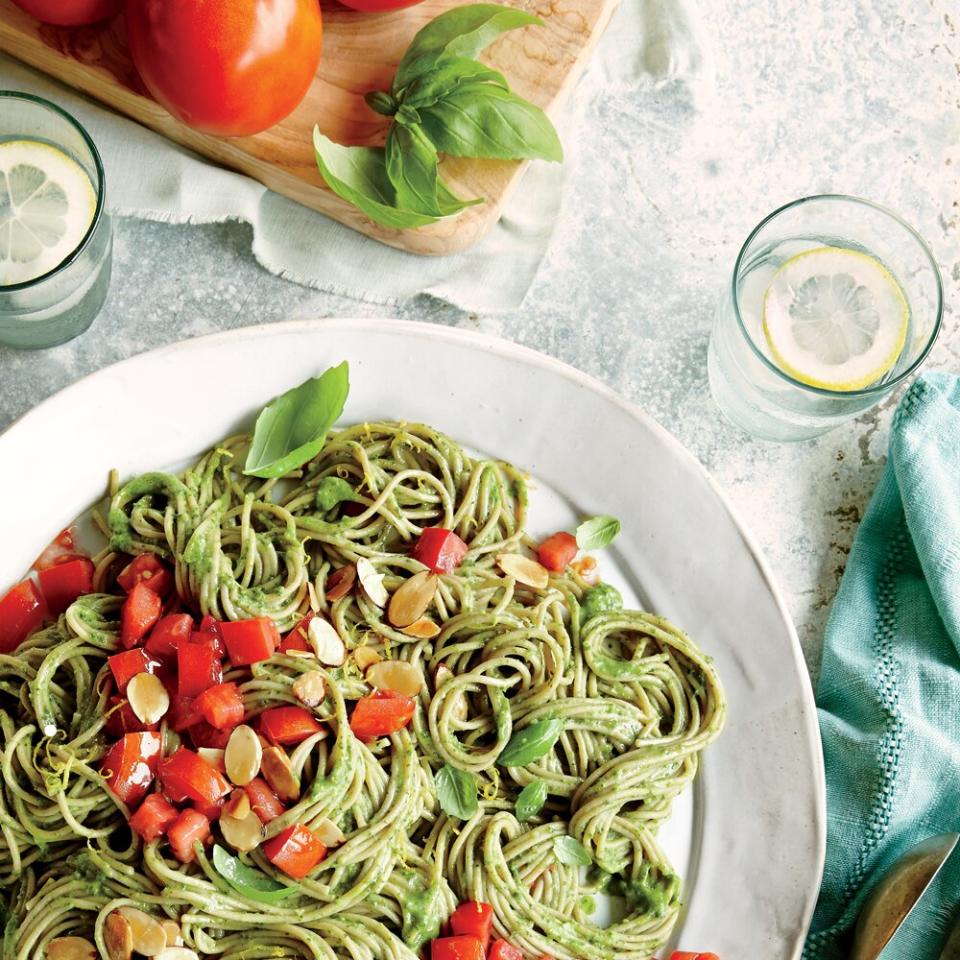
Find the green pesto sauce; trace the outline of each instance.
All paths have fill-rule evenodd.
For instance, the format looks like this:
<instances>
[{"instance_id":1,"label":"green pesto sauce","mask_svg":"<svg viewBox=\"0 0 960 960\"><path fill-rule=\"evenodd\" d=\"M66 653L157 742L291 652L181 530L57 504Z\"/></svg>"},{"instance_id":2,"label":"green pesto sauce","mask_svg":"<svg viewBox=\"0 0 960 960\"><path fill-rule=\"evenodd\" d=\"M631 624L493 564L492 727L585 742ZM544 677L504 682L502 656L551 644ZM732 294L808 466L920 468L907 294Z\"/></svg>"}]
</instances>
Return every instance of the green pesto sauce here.
<instances>
[{"instance_id":1,"label":"green pesto sauce","mask_svg":"<svg viewBox=\"0 0 960 960\"><path fill-rule=\"evenodd\" d=\"M584 595L580 605L580 620L581 626L598 614L608 612L616 612L623 608L622 596L616 588L608 584L601 583L587 590Z\"/></svg>"},{"instance_id":2,"label":"green pesto sauce","mask_svg":"<svg viewBox=\"0 0 960 960\"><path fill-rule=\"evenodd\" d=\"M442 900L439 884L435 884L409 894L402 905L403 919L402 938L408 947L416 953L425 943L436 938L439 934L442 920L440 914Z\"/></svg>"}]
</instances>

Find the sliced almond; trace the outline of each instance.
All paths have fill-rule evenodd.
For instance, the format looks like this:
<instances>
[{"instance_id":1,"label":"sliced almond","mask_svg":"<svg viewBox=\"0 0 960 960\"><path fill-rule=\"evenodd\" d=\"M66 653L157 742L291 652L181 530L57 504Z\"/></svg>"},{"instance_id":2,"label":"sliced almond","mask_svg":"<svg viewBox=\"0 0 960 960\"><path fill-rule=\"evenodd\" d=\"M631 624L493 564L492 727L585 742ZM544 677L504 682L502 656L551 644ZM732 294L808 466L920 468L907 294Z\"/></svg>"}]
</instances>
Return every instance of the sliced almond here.
<instances>
[{"instance_id":1,"label":"sliced almond","mask_svg":"<svg viewBox=\"0 0 960 960\"><path fill-rule=\"evenodd\" d=\"M365 677L368 682L376 688L382 690L389 690L408 697L417 697L423 688L423 674L419 667L406 661L394 660L385 660L370 667L366 672Z\"/></svg>"},{"instance_id":2,"label":"sliced almond","mask_svg":"<svg viewBox=\"0 0 960 960\"><path fill-rule=\"evenodd\" d=\"M204 747L197 750L198 755L207 763L222 773L226 773L225 760L225 750L221 749Z\"/></svg>"},{"instance_id":3,"label":"sliced almond","mask_svg":"<svg viewBox=\"0 0 960 960\"><path fill-rule=\"evenodd\" d=\"M371 666L382 661L382 656L370 646L360 646L354 650L352 655L354 660L361 672L364 672Z\"/></svg>"},{"instance_id":4,"label":"sliced almond","mask_svg":"<svg viewBox=\"0 0 960 960\"><path fill-rule=\"evenodd\" d=\"M126 693L131 709L140 721L146 724L153 724L159 722L169 709L170 699L168 692L159 677L148 673L141 673L136 675L129 681Z\"/></svg>"},{"instance_id":5,"label":"sliced almond","mask_svg":"<svg viewBox=\"0 0 960 960\"><path fill-rule=\"evenodd\" d=\"M465 694L462 691L454 695L452 706L452 711L455 719L463 721L467 718L469 710ZM436 668L434 674L434 679L435 689L439 690L443 685L454 678L454 673L445 663L441 663Z\"/></svg>"},{"instance_id":6,"label":"sliced almond","mask_svg":"<svg viewBox=\"0 0 960 960\"><path fill-rule=\"evenodd\" d=\"M240 817L236 817L221 815L219 822L221 833L226 843L239 852L248 852L256 848L260 843L263 837L263 825L258 815L249 809L249 803L246 814Z\"/></svg>"},{"instance_id":7,"label":"sliced almond","mask_svg":"<svg viewBox=\"0 0 960 960\"><path fill-rule=\"evenodd\" d=\"M327 579L326 584L326 597L328 602L335 602L346 596L352 591L357 579L357 568L351 564L333 571Z\"/></svg>"},{"instance_id":8,"label":"sliced almond","mask_svg":"<svg viewBox=\"0 0 960 960\"><path fill-rule=\"evenodd\" d=\"M333 848L339 846L345 842L346 836L342 831L333 821L328 818L323 818L312 827L313 834L328 848Z\"/></svg>"},{"instance_id":9,"label":"sliced almond","mask_svg":"<svg viewBox=\"0 0 960 960\"><path fill-rule=\"evenodd\" d=\"M224 755L225 770L230 780L239 787L249 784L257 775L260 770L263 751L263 746L256 732L249 725L238 725L232 732L228 740Z\"/></svg>"},{"instance_id":10,"label":"sliced almond","mask_svg":"<svg viewBox=\"0 0 960 960\"><path fill-rule=\"evenodd\" d=\"M346 648L341 638L331 623L321 616L317 616L312 619L308 628L308 640L316 655L322 664L333 667L340 666L346 661Z\"/></svg>"},{"instance_id":11,"label":"sliced almond","mask_svg":"<svg viewBox=\"0 0 960 960\"><path fill-rule=\"evenodd\" d=\"M326 695L326 685L323 673L317 670L312 670L300 675L292 684L292 694L307 707L316 707L323 701Z\"/></svg>"},{"instance_id":12,"label":"sliced almond","mask_svg":"<svg viewBox=\"0 0 960 960\"><path fill-rule=\"evenodd\" d=\"M365 593L374 604L382 608L387 605L390 596L383 584L383 575L377 572L372 563L367 558L359 558L356 564L357 576Z\"/></svg>"},{"instance_id":13,"label":"sliced almond","mask_svg":"<svg viewBox=\"0 0 960 960\"><path fill-rule=\"evenodd\" d=\"M133 951L133 936L130 923L124 916L117 911L112 911L106 918L104 925L104 941L108 956L108 960L131 960Z\"/></svg>"},{"instance_id":14,"label":"sliced almond","mask_svg":"<svg viewBox=\"0 0 960 960\"><path fill-rule=\"evenodd\" d=\"M97 960L97 951L94 945L84 938L72 936L56 938L48 942L45 948L45 960Z\"/></svg>"},{"instance_id":15,"label":"sliced almond","mask_svg":"<svg viewBox=\"0 0 960 960\"><path fill-rule=\"evenodd\" d=\"M251 809L249 798L247 794L244 790L234 790L224 804L221 810L221 817L225 816L236 819L241 819L247 815Z\"/></svg>"},{"instance_id":16,"label":"sliced almond","mask_svg":"<svg viewBox=\"0 0 960 960\"><path fill-rule=\"evenodd\" d=\"M261 771L270 786L281 800L294 801L299 799L301 791L299 779L293 770L289 759L285 752L280 747L272 746L263 751Z\"/></svg>"},{"instance_id":17,"label":"sliced almond","mask_svg":"<svg viewBox=\"0 0 960 960\"><path fill-rule=\"evenodd\" d=\"M169 947L156 956L156 960L199 960L198 954L191 949L180 946Z\"/></svg>"},{"instance_id":18,"label":"sliced almond","mask_svg":"<svg viewBox=\"0 0 960 960\"><path fill-rule=\"evenodd\" d=\"M166 919L160 921L165 933L168 947L183 946L183 940L181 928L177 922L171 919Z\"/></svg>"},{"instance_id":19,"label":"sliced almond","mask_svg":"<svg viewBox=\"0 0 960 960\"><path fill-rule=\"evenodd\" d=\"M297 658L314 659L316 655L313 651L291 649L285 652L285 655Z\"/></svg>"},{"instance_id":20,"label":"sliced almond","mask_svg":"<svg viewBox=\"0 0 960 960\"><path fill-rule=\"evenodd\" d=\"M136 908L128 906L119 907L117 912L123 916L129 923L132 937L132 947L134 952L143 956L154 957L167 947L166 933L158 920L145 912Z\"/></svg>"},{"instance_id":21,"label":"sliced almond","mask_svg":"<svg viewBox=\"0 0 960 960\"><path fill-rule=\"evenodd\" d=\"M422 618L404 628L400 631L406 635L422 639L431 639L440 633L440 626L433 621L427 618Z\"/></svg>"},{"instance_id":22,"label":"sliced almond","mask_svg":"<svg viewBox=\"0 0 960 960\"><path fill-rule=\"evenodd\" d=\"M497 557L497 562L502 572L521 583L534 589L543 590L549 583L549 571L538 562L520 554L502 554Z\"/></svg>"},{"instance_id":23,"label":"sliced almond","mask_svg":"<svg viewBox=\"0 0 960 960\"><path fill-rule=\"evenodd\" d=\"M394 593L390 599L388 610L388 618L391 624L399 628L407 627L420 619L432 603L436 593L438 582L437 575L429 571L420 571L404 582Z\"/></svg>"}]
</instances>

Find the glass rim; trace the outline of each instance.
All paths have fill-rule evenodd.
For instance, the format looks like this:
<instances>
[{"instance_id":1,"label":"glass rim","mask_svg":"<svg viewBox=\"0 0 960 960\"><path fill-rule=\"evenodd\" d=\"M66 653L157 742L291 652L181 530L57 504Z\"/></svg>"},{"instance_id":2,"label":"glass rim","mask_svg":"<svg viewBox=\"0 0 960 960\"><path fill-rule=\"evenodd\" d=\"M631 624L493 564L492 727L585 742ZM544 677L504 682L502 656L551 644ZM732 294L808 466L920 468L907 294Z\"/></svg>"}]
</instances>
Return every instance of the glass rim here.
<instances>
[{"instance_id":1,"label":"glass rim","mask_svg":"<svg viewBox=\"0 0 960 960\"><path fill-rule=\"evenodd\" d=\"M42 97L22 91L0 89L0 99L12 99L21 100L49 110L63 118L78 131L91 153L97 176L96 188L97 200L93 218L89 227L81 240L68 256L49 271L33 279L9 285L0 285L0 295L19 292L39 286L67 269L79 258L90 243L103 218L106 188L104 167L98 149L84 126L70 113L56 104Z\"/></svg>"},{"instance_id":2,"label":"glass rim","mask_svg":"<svg viewBox=\"0 0 960 960\"><path fill-rule=\"evenodd\" d=\"M835 398L868 397L888 392L916 371L928 356L941 330L943 319L943 284L939 267L927 243L912 226L887 207L862 198L844 194L817 194L796 199L777 208L761 220L751 231L741 247L734 264L731 286L731 294L733 309L741 335L745 339L754 355L773 373L785 382L814 394ZM791 209L815 201L844 201L868 207L888 217L906 231L918 244L933 272L937 293L936 315L932 330L922 350L906 369L892 379L860 389L845 391L814 386L792 377L771 361L758 347L749 333L740 311L738 299L738 281L741 264L753 240L766 225L783 213Z\"/></svg>"}]
</instances>

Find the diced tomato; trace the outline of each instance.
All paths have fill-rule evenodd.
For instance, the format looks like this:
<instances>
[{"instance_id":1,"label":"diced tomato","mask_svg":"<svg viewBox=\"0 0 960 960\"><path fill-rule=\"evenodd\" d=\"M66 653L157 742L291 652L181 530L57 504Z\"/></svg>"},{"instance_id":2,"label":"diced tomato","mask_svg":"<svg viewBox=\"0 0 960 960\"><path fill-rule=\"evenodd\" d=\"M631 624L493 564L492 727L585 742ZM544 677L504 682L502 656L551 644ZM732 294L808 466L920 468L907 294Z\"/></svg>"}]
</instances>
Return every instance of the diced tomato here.
<instances>
[{"instance_id":1,"label":"diced tomato","mask_svg":"<svg viewBox=\"0 0 960 960\"><path fill-rule=\"evenodd\" d=\"M575 537L569 533L560 531L554 534L543 541L538 548L538 554L539 562L550 571L557 572L563 572L576 555L579 549Z\"/></svg>"},{"instance_id":2,"label":"diced tomato","mask_svg":"<svg viewBox=\"0 0 960 960\"><path fill-rule=\"evenodd\" d=\"M199 722L190 725L188 730L190 739L195 747L203 748L225 749L232 729L220 730L214 727L202 718Z\"/></svg>"},{"instance_id":3,"label":"diced tomato","mask_svg":"<svg viewBox=\"0 0 960 960\"><path fill-rule=\"evenodd\" d=\"M354 709L350 723L352 731L359 739L367 741L391 734L408 725L414 714L416 705L413 699L388 690L379 690L359 700Z\"/></svg>"},{"instance_id":4,"label":"diced tomato","mask_svg":"<svg viewBox=\"0 0 960 960\"><path fill-rule=\"evenodd\" d=\"M221 773L197 754L187 748L181 747L171 756L164 759L160 764L159 775L163 791L173 803L182 803L189 800L199 804L213 804L227 795L230 789L229 784Z\"/></svg>"},{"instance_id":5,"label":"diced tomato","mask_svg":"<svg viewBox=\"0 0 960 960\"><path fill-rule=\"evenodd\" d=\"M157 772L161 749L161 739L158 733L151 732L128 733L109 749L101 763L101 770L105 776L107 786L118 798L129 806L135 806L145 797Z\"/></svg>"},{"instance_id":6,"label":"diced tomato","mask_svg":"<svg viewBox=\"0 0 960 960\"><path fill-rule=\"evenodd\" d=\"M0 601L0 654L11 653L31 634L43 623L47 613L43 599L32 580L27 579L14 586Z\"/></svg>"},{"instance_id":7,"label":"diced tomato","mask_svg":"<svg viewBox=\"0 0 960 960\"><path fill-rule=\"evenodd\" d=\"M199 626L191 638L192 642L205 642L212 643L217 652L220 659L224 659L226 655L226 650L223 639L222 624L212 616L208 614L203 617Z\"/></svg>"},{"instance_id":8,"label":"diced tomato","mask_svg":"<svg viewBox=\"0 0 960 960\"><path fill-rule=\"evenodd\" d=\"M503 939L498 939L493 942L489 952L488 960L524 960L523 952Z\"/></svg>"},{"instance_id":9,"label":"diced tomato","mask_svg":"<svg viewBox=\"0 0 960 960\"><path fill-rule=\"evenodd\" d=\"M196 859L195 842L205 843L211 836L210 820L197 810L188 809L181 812L168 830L167 837L174 855L181 863L190 863Z\"/></svg>"},{"instance_id":10,"label":"diced tomato","mask_svg":"<svg viewBox=\"0 0 960 960\"><path fill-rule=\"evenodd\" d=\"M271 619L264 617L249 620L221 623L221 629L231 663L235 665L246 665L269 659L274 653L280 643L279 631Z\"/></svg>"},{"instance_id":11,"label":"diced tomato","mask_svg":"<svg viewBox=\"0 0 960 960\"><path fill-rule=\"evenodd\" d=\"M454 911L450 918L450 923L453 934L460 936L472 936L480 940L485 951L489 945L492 927L493 911L490 904L476 901L469 901L461 904Z\"/></svg>"},{"instance_id":12,"label":"diced tomato","mask_svg":"<svg viewBox=\"0 0 960 960\"><path fill-rule=\"evenodd\" d=\"M202 715L196 707L194 699L175 694L170 697L171 702L166 718L169 728L177 732L181 732L203 721Z\"/></svg>"},{"instance_id":13,"label":"diced tomato","mask_svg":"<svg viewBox=\"0 0 960 960\"><path fill-rule=\"evenodd\" d=\"M286 653L292 650L304 651L309 652L311 649L307 640L307 631L310 623L315 614L311 611L306 614L299 622L284 638L281 643L279 648L281 652Z\"/></svg>"},{"instance_id":14,"label":"diced tomato","mask_svg":"<svg viewBox=\"0 0 960 960\"><path fill-rule=\"evenodd\" d=\"M483 946L480 940L471 936L452 936L434 939L431 943L431 960L484 960L485 955Z\"/></svg>"},{"instance_id":15,"label":"diced tomato","mask_svg":"<svg viewBox=\"0 0 960 960\"><path fill-rule=\"evenodd\" d=\"M114 695L108 699L106 711L108 715L103 731L112 739L118 739L128 733L144 731L156 731L160 724L144 724L135 714L126 699Z\"/></svg>"},{"instance_id":16,"label":"diced tomato","mask_svg":"<svg viewBox=\"0 0 960 960\"><path fill-rule=\"evenodd\" d=\"M218 730L222 731L231 729L243 721L245 712L242 698L236 683L221 683L205 690L196 698L196 705L208 723Z\"/></svg>"},{"instance_id":17,"label":"diced tomato","mask_svg":"<svg viewBox=\"0 0 960 960\"><path fill-rule=\"evenodd\" d=\"M93 582L94 564L87 558L77 557L58 563L43 570L38 573L39 584L48 608L53 615L58 615L67 609L79 596L93 592Z\"/></svg>"},{"instance_id":18,"label":"diced tomato","mask_svg":"<svg viewBox=\"0 0 960 960\"><path fill-rule=\"evenodd\" d=\"M193 627L193 618L188 614L170 614L161 618L153 628L145 644L145 649L154 656L164 660L175 658L178 644L189 642Z\"/></svg>"},{"instance_id":19,"label":"diced tomato","mask_svg":"<svg viewBox=\"0 0 960 960\"><path fill-rule=\"evenodd\" d=\"M327 848L304 824L297 823L289 827L273 838L263 844L262 848L265 855L276 867L289 876L297 880L302 879L326 856Z\"/></svg>"},{"instance_id":20,"label":"diced tomato","mask_svg":"<svg viewBox=\"0 0 960 960\"><path fill-rule=\"evenodd\" d=\"M413 549L413 558L426 566L435 573L451 574L460 564L468 551L468 546L459 536L452 531L441 528L428 528L423 530Z\"/></svg>"},{"instance_id":21,"label":"diced tomato","mask_svg":"<svg viewBox=\"0 0 960 960\"><path fill-rule=\"evenodd\" d=\"M218 820L225 802L225 798L221 798L211 803L193 801L192 808L203 814L211 822Z\"/></svg>"},{"instance_id":22,"label":"diced tomato","mask_svg":"<svg viewBox=\"0 0 960 960\"><path fill-rule=\"evenodd\" d=\"M151 842L164 835L173 822L178 818L178 810L160 794L155 793L148 796L129 820L129 826L146 842Z\"/></svg>"},{"instance_id":23,"label":"diced tomato","mask_svg":"<svg viewBox=\"0 0 960 960\"><path fill-rule=\"evenodd\" d=\"M178 645L177 654L178 682L178 694L182 697L197 697L207 689L222 682L223 670L221 661L211 644L190 642Z\"/></svg>"},{"instance_id":24,"label":"diced tomato","mask_svg":"<svg viewBox=\"0 0 960 960\"><path fill-rule=\"evenodd\" d=\"M121 626L120 641L125 648L129 649L137 645L158 621L162 610L162 601L160 596L142 583L136 583L128 594L121 611Z\"/></svg>"},{"instance_id":25,"label":"diced tomato","mask_svg":"<svg viewBox=\"0 0 960 960\"><path fill-rule=\"evenodd\" d=\"M75 533L73 528L69 527L62 530L44 550L34 563L32 568L39 572L67 559L72 559L77 555L75 541Z\"/></svg>"},{"instance_id":26,"label":"diced tomato","mask_svg":"<svg viewBox=\"0 0 960 960\"><path fill-rule=\"evenodd\" d=\"M671 955L670 960L719 960L718 954L713 953L709 953L682 951L674 951Z\"/></svg>"},{"instance_id":27,"label":"diced tomato","mask_svg":"<svg viewBox=\"0 0 960 960\"><path fill-rule=\"evenodd\" d=\"M172 572L155 555L147 553L135 557L121 572L117 577L117 583L125 592L130 593L136 584L142 583L158 595L164 598L172 592L174 585L174 578Z\"/></svg>"},{"instance_id":28,"label":"diced tomato","mask_svg":"<svg viewBox=\"0 0 960 960\"><path fill-rule=\"evenodd\" d=\"M257 777L243 787L249 799L251 808L265 825L283 813L285 809L283 805L266 782L261 777Z\"/></svg>"},{"instance_id":29,"label":"diced tomato","mask_svg":"<svg viewBox=\"0 0 960 960\"><path fill-rule=\"evenodd\" d=\"M128 683L136 675L142 673L155 673L160 664L141 648L135 648L108 657L108 663L120 693L125 694Z\"/></svg>"},{"instance_id":30,"label":"diced tomato","mask_svg":"<svg viewBox=\"0 0 960 960\"><path fill-rule=\"evenodd\" d=\"M293 706L284 706L265 710L259 717L260 729L263 735L275 745L296 745L324 728L309 711L301 707Z\"/></svg>"}]
</instances>

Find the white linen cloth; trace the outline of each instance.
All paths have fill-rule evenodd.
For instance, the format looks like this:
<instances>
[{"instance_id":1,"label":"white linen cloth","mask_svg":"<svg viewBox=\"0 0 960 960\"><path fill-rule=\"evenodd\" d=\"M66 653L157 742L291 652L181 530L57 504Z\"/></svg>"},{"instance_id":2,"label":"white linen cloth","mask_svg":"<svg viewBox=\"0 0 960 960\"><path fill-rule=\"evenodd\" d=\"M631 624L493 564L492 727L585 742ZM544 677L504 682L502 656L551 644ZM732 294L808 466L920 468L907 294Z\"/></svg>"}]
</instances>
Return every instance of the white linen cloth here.
<instances>
[{"instance_id":1,"label":"white linen cloth","mask_svg":"<svg viewBox=\"0 0 960 960\"><path fill-rule=\"evenodd\" d=\"M563 183L571 165L534 162L510 198L500 222L471 250L441 258L418 256L391 249L271 191L243 175L229 172L19 63L0 54L0 89L24 90L48 98L73 113L88 130L102 153L107 176L109 206L113 214L174 223L205 223L241 220L253 225L253 254L266 269L302 284L362 300L391 304L425 292L467 310L492 313L519 307L546 252L560 211ZM563 141L572 144L578 119L589 100L606 90L653 88L678 79L690 84L693 93L710 89L713 79L713 58L695 0L623 0L579 85L557 121Z\"/></svg>"}]
</instances>

